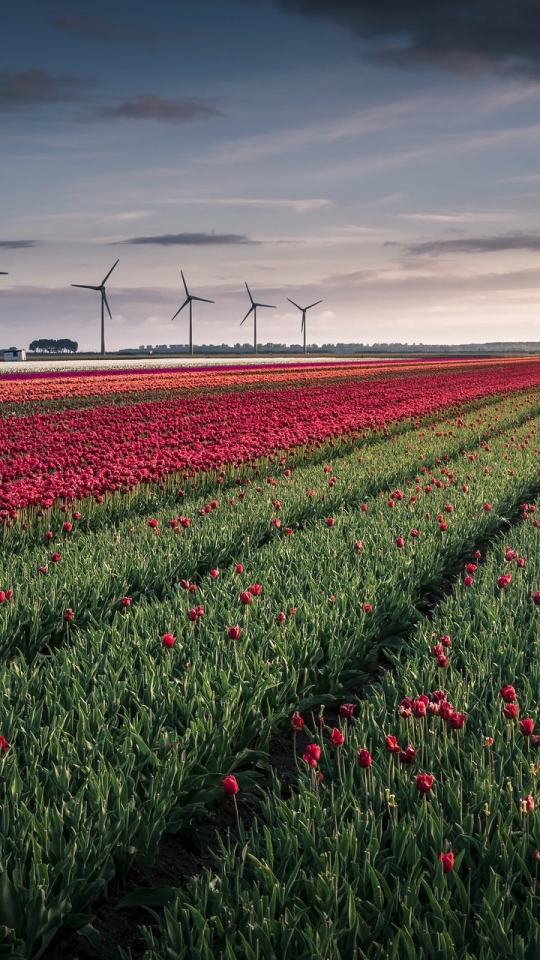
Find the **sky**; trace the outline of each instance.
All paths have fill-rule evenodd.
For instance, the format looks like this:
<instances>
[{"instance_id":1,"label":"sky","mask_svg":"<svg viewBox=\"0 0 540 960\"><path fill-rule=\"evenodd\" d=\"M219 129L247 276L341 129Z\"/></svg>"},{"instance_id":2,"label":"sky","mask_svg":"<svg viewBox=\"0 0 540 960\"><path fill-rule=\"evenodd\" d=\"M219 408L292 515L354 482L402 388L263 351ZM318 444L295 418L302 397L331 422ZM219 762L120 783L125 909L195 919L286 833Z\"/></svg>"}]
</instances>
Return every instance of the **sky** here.
<instances>
[{"instance_id":1,"label":"sky","mask_svg":"<svg viewBox=\"0 0 540 960\"><path fill-rule=\"evenodd\" d=\"M72 288L71 283L98 285L119 257L106 288L113 319L106 321L108 349L188 342L187 310L170 322L183 300L182 269L191 292L216 303L194 303L195 343L252 342L251 317L239 328L249 304L245 281L256 299L276 307L258 313L258 342L300 343L300 313L286 298L303 306L323 299L308 315L308 343L345 342L463 343L502 340L540 340L540 0L169 0L78 0L0 0L0 273L0 346L26 347L35 338L76 338L81 349L100 349L99 292Z\"/></svg>"}]
</instances>

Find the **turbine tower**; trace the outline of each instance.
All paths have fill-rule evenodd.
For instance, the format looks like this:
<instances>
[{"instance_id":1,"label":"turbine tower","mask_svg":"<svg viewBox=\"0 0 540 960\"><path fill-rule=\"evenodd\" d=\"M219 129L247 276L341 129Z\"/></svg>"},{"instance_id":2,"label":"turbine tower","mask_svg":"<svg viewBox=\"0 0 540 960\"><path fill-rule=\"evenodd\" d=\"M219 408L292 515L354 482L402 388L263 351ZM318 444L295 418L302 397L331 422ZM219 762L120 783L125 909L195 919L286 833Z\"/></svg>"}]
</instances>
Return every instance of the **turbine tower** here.
<instances>
[{"instance_id":1,"label":"turbine tower","mask_svg":"<svg viewBox=\"0 0 540 960\"><path fill-rule=\"evenodd\" d=\"M275 309L275 306L256 302L254 301L246 281L245 285L251 302L251 306L247 313L241 322L240 326L242 326L245 321L253 311L254 321L254 352L257 356L257 307L262 307Z\"/></svg>"},{"instance_id":2,"label":"turbine tower","mask_svg":"<svg viewBox=\"0 0 540 960\"><path fill-rule=\"evenodd\" d=\"M101 355L105 357L105 337L104 314L104 308L106 307L110 318L112 319L112 315L109 306L106 295L105 286L106 282L119 262L119 259L118 259L100 284L95 286L89 285L73 284L70 286L74 287L94 290L101 292Z\"/></svg>"},{"instance_id":3,"label":"turbine tower","mask_svg":"<svg viewBox=\"0 0 540 960\"><path fill-rule=\"evenodd\" d=\"M192 357L194 353L193 347L192 324L192 302L194 301L214 303L214 301L188 294L189 293L183 272L182 270L181 273L186 295L186 299L182 305L172 318L171 323L189 303L189 352Z\"/></svg>"},{"instance_id":4,"label":"turbine tower","mask_svg":"<svg viewBox=\"0 0 540 960\"><path fill-rule=\"evenodd\" d=\"M304 308L301 307L296 303L289 298L286 299L301 311L302 315L301 330L303 330L304 339L303 344L303 350L304 354L307 354L306 335L306 312L313 307L323 302L322 300L316 302Z\"/></svg>"}]
</instances>

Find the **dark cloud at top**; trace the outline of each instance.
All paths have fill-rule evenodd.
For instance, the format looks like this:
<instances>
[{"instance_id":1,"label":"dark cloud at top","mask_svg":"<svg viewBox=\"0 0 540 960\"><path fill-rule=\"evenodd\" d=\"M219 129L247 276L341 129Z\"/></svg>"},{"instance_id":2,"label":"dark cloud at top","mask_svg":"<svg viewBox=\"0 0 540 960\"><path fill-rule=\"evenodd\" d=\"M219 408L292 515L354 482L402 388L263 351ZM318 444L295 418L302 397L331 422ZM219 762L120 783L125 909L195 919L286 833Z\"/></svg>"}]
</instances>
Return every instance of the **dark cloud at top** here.
<instances>
[{"instance_id":1,"label":"dark cloud at top","mask_svg":"<svg viewBox=\"0 0 540 960\"><path fill-rule=\"evenodd\" d=\"M307 15L325 17L346 27L363 40L370 42L372 57L401 66L439 65L467 72L477 72L491 68L504 73L519 73L540 76L540 3L536 0L406 0L278 0L273 0L282 8Z\"/></svg>"},{"instance_id":2,"label":"dark cloud at top","mask_svg":"<svg viewBox=\"0 0 540 960\"><path fill-rule=\"evenodd\" d=\"M32 240L0 240L0 249L20 249L34 247L38 245L38 241Z\"/></svg>"},{"instance_id":3,"label":"dark cloud at top","mask_svg":"<svg viewBox=\"0 0 540 960\"><path fill-rule=\"evenodd\" d=\"M129 100L125 100L114 106L102 108L99 112L99 116L106 119L150 119L164 122L181 123L199 119L206 119L225 116L221 112L206 102L199 100L182 98L174 99L167 99L151 94L140 94Z\"/></svg>"},{"instance_id":4,"label":"dark cloud at top","mask_svg":"<svg viewBox=\"0 0 540 960\"><path fill-rule=\"evenodd\" d=\"M437 241L431 241L408 245L404 247L409 255L422 255L437 256L449 253L477 253L516 250L540 251L540 234L525 232L487 237L482 237ZM394 246L394 243L386 243L387 246Z\"/></svg>"},{"instance_id":5,"label":"dark cloud at top","mask_svg":"<svg viewBox=\"0 0 540 960\"><path fill-rule=\"evenodd\" d=\"M0 72L0 110L11 110L64 101L70 101L76 99L90 82L69 74L53 75L40 70L28 70L26 71L8 71Z\"/></svg>"},{"instance_id":6,"label":"dark cloud at top","mask_svg":"<svg viewBox=\"0 0 540 960\"><path fill-rule=\"evenodd\" d=\"M252 239L244 234L190 233L187 232L178 234L167 234L159 236L144 236L132 238L121 242L125 244L144 245L148 244L165 246L178 245L195 246L218 245L255 244L259 242Z\"/></svg>"},{"instance_id":7,"label":"dark cloud at top","mask_svg":"<svg viewBox=\"0 0 540 960\"><path fill-rule=\"evenodd\" d=\"M128 23L120 23L108 16L93 16L81 14L53 17L50 23L60 31L72 37L86 39L103 43L124 43L146 47L153 47L157 45L158 36L151 28L135 26Z\"/></svg>"}]
</instances>

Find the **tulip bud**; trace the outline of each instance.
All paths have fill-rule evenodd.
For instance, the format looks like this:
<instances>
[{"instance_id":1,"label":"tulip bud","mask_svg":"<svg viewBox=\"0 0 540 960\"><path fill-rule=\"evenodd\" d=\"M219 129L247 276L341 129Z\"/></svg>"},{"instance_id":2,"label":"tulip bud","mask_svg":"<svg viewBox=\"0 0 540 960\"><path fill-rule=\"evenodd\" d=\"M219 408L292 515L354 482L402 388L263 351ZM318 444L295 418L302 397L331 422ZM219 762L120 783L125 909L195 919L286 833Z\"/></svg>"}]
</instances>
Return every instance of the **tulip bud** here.
<instances>
[{"instance_id":1,"label":"tulip bud","mask_svg":"<svg viewBox=\"0 0 540 960\"><path fill-rule=\"evenodd\" d=\"M163 635L162 640L162 645L167 648L172 648L176 642L176 638L170 634L166 633L168 634Z\"/></svg>"},{"instance_id":2,"label":"tulip bud","mask_svg":"<svg viewBox=\"0 0 540 960\"><path fill-rule=\"evenodd\" d=\"M442 862L443 872L448 873L452 871L454 867L455 860L453 852L447 853L441 853L438 860Z\"/></svg>"},{"instance_id":3,"label":"tulip bud","mask_svg":"<svg viewBox=\"0 0 540 960\"><path fill-rule=\"evenodd\" d=\"M369 751L366 749L361 749L357 754L359 766L365 769L369 768L372 764L372 758Z\"/></svg>"},{"instance_id":4,"label":"tulip bud","mask_svg":"<svg viewBox=\"0 0 540 960\"><path fill-rule=\"evenodd\" d=\"M240 626L236 625L229 627L227 632L228 636L231 640L236 640L240 638L242 632Z\"/></svg>"},{"instance_id":5,"label":"tulip bud","mask_svg":"<svg viewBox=\"0 0 540 960\"><path fill-rule=\"evenodd\" d=\"M239 792L239 786L234 776L230 775L222 779L222 784L224 791L227 796L233 796Z\"/></svg>"}]
</instances>

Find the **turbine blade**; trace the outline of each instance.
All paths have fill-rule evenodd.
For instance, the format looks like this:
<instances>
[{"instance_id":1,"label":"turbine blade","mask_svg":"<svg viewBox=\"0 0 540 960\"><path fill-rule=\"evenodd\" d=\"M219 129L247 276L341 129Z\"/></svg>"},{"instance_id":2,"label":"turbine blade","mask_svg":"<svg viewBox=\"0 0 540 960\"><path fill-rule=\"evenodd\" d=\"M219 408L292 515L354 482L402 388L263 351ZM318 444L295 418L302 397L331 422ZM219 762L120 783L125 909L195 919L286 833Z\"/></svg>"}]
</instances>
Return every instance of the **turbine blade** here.
<instances>
[{"instance_id":1,"label":"turbine blade","mask_svg":"<svg viewBox=\"0 0 540 960\"><path fill-rule=\"evenodd\" d=\"M110 318L112 321L112 316L107 299L106 294L104 289L102 289L102 296Z\"/></svg>"},{"instance_id":2,"label":"turbine blade","mask_svg":"<svg viewBox=\"0 0 540 960\"><path fill-rule=\"evenodd\" d=\"M249 288L247 282L245 282L245 285L249 296L252 304L254 304L254 302Z\"/></svg>"},{"instance_id":3,"label":"turbine blade","mask_svg":"<svg viewBox=\"0 0 540 960\"><path fill-rule=\"evenodd\" d=\"M289 298L286 299L298 309L302 311L303 309L297 303L293 301Z\"/></svg>"},{"instance_id":4,"label":"turbine blade","mask_svg":"<svg viewBox=\"0 0 540 960\"><path fill-rule=\"evenodd\" d=\"M305 326L305 314L303 311L301 326L301 330L302 332Z\"/></svg>"},{"instance_id":5,"label":"turbine blade","mask_svg":"<svg viewBox=\"0 0 540 960\"><path fill-rule=\"evenodd\" d=\"M190 298L188 297L181 306L176 313L172 319L174 320L177 315L188 305L189 301Z\"/></svg>"},{"instance_id":6,"label":"turbine blade","mask_svg":"<svg viewBox=\"0 0 540 960\"><path fill-rule=\"evenodd\" d=\"M255 304L253 304L250 308L245 316L241 322L240 326L242 325L252 312L253 311L255 310Z\"/></svg>"},{"instance_id":7,"label":"turbine blade","mask_svg":"<svg viewBox=\"0 0 540 960\"><path fill-rule=\"evenodd\" d=\"M307 310L308 310L315 306L323 302L323 300L320 300L312 304L305 308Z\"/></svg>"},{"instance_id":8,"label":"turbine blade","mask_svg":"<svg viewBox=\"0 0 540 960\"><path fill-rule=\"evenodd\" d=\"M184 275L182 270L181 269L181 274L183 282L185 288L186 296L187 297L189 298L189 293L185 279Z\"/></svg>"},{"instance_id":9,"label":"turbine blade","mask_svg":"<svg viewBox=\"0 0 540 960\"><path fill-rule=\"evenodd\" d=\"M260 307L272 308L276 308L275 305L270 305L262 303L258 303L254 305Z\"/></svg>"},{"instance_id":10,"label":"turbine blade","mask_svg":"<svg viewBox=\"0 0 540 960\"><path fill-rule=\"evenodd\" d=\"M101 286L82 285L80 284L71 284L72 287L95 290L97 291L101 290Z\"/></svg>"},{"instance_id":11,"label":"turbine blade","mask_svg":"<svg viewBox=\"0 0 540 960\"><path fill-rule=\"evenodd\" d=\"M117 259L117 260L106 276L102 282L102 287L106 282L107 280L110 276L117 265L119 261L119 259Z\"/></svg>"},{"instance_id":12,"label":"turbine blade","mask_svg":"<svg viewBox=\"0 0 540 960\"><path fill-rule=\"evenodd\" d=\"M191 299L194 300L201 302L215 303L215 301L195 296L192 296Z\"/></svg>"},{"instance_id":13,"label":"turbine blade","mask_svg":"<svg viewBox=\"0 0 540 960\"><path fill-rule=\"evenodd\" d=\"M8 275L8 272L2 271L0 271L0 275Z\"/></svg>"}]
</instances>

